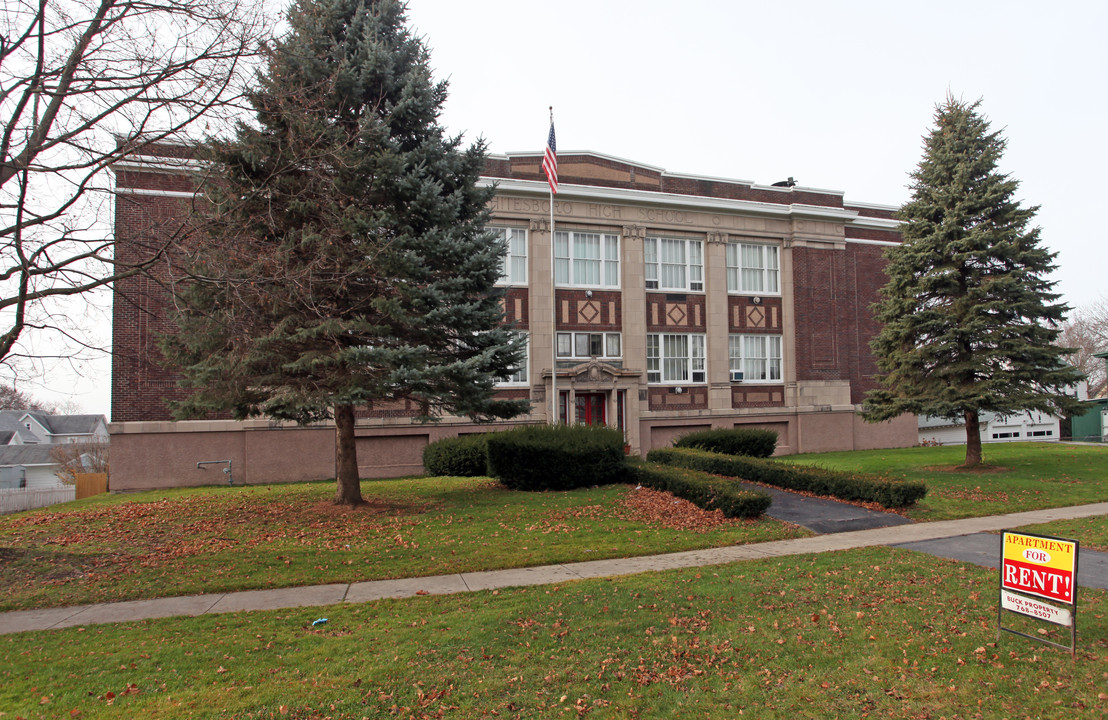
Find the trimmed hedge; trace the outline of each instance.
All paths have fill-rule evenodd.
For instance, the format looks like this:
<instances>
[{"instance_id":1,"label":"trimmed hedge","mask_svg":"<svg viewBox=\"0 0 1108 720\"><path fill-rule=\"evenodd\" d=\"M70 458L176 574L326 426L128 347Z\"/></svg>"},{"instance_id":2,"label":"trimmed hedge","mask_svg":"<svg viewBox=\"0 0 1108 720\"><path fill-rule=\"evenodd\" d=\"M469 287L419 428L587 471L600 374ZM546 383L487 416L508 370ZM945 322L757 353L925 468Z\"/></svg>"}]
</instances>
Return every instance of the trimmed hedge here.
<instances>
[{"instance_id":1,"label":"trimmed hedge","mask_svg":"<svg viewBox=\"0 0 1108 720\"><path fill-rule=\"evenodd\" d=\"M907 507L924 497L928 490L922 482L890 479L876 476L842 472L818 468L792 466L776 461L726 455L691 449L663 448L650 451L647 461L693 469L713 474L728 476L788 489L804 491L852 501L876 502L887 508Z\"/></svg>"},{"instance_id":2,"label":"trimmed hedge","mask_svg":"<svg viewBox=\"0 0 1108 720\"><path fill-rule=\"evenodd\" d=\"M489 473L509 488L529 491L560 490L622 482L626 479L623 434L612 428L577 425L532 425L487 435Z\"/></svg>"},{"instance_id":3,"label":"trimmed hedge","mask_svg":"<svg viewBox=\"0 0 1108 720\"><path fill-rule=\"evenodd\" d=\"M425 472L431 476L457 476L470 477L487 475L487 436L483 434L472 434L439 440L426 446L423 452L423 464Z\"/></svg>"},{"instance_id":4,"label":"trimmed hedge","mask_svg":"<svg viewBox=\"0 0 1108 720\"><path fill-rule=\"evenodd\" d=\"M722 454L767 458L775 452L778 436L776 431L758 428L736 428L732 429L716 429L693 432L680 437L674 442L674 446L680 448L694 448Z\"/></svg>"},{"instance_id":5,"label":"trimmed hedge","mask_svg":"<svg viewBox=\"0 0 1108 720\"><path fill-rule=\"evenodd\" d=\"M752 518L760 516L770 507L772 500L768 493L740 488L736 482L691 469L635 462L627 464L628 481L657 490L669 492L676 496L689 501L706 510L720 510L726 518Z\"/></svg>"}]
</instances>

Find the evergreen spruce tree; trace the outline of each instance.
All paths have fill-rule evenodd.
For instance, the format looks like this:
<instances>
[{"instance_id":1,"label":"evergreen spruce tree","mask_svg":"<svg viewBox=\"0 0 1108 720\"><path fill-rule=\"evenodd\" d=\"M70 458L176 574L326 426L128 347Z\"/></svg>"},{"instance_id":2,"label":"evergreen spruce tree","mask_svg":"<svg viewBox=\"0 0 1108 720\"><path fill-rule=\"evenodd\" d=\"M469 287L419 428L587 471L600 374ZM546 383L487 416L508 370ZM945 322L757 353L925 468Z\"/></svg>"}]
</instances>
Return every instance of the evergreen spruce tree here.
<instances>
[{"instance_id":1,"label":"evergreen spruce tree","mask_svg":"<svg viewBox=\"0 0 1108 720\"><path fill-rule=\"evenodd\" d=\"M289 34L273 47L253 98L257 125L238 127L236 139L209 144L212 179L201 191L209 204L197 231L180 249L188 279L176 291L178 333L161 341L168 363L180 369L193 395L173 408L180 419L229 410L236 418L259 416L307 422L333 418L336 424L337 504L362 503L354 439L355 409L384 401L409 402L424 420L447 411L485 419L509 417L525 410L527 403L495 401L493 386L522 360L521 340L505 325L496 284L505 247L484 229L493 189L476 187L486 157L483 141L462 150L459 138L447 138L438 122L447 84L432 81L427 47L406 28L405 5L394 0L299 0L288 12Z\"/></svg>"},{"instance_id":2,"label":"evergreen spruce tree","mask_svg":"<svg viewBox=\"0 0 1108 720\"><path fill-rule=\"evenodd\" d=\"M901 209L903 243L887 252L889 280L874 310L883 328L871 343L879 367L881 387L867 395L865 417L874 422L909 413L964 420L967 434L966 467L981 463L980 414L987 411L1009 416L1028 409L1062 414L1076 403L1062 391L1081 377L1061 360L1066 350L1054 345L1067 309L1048 279L1055 255L1040 246L1040 229L1030 225L1038 207L1024 208L1013 198L1019 183L996 169L1007 143L979 112L980 101L969 104L949 98L936 109L934 129L925 138L923 159L912 174L911 199Z\"/></svg>"}]
</instances>

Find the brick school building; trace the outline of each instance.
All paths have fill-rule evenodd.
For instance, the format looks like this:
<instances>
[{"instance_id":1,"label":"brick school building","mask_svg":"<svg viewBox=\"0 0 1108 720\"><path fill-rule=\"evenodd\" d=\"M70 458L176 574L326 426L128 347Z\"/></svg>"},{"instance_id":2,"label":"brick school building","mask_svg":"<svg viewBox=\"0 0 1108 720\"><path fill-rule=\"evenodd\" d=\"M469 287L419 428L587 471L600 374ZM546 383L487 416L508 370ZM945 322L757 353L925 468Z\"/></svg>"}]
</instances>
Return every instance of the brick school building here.
<instances>
[{"instance_id":1,"label":"brick school building","mask_svg":"<svg viewBox=\"0 0 1108 720\"><path fill-rule=\"evenodd\" d=\"M528 338L527 362L499 386L501 395L531 400L531 414L503 423L480 425L451 416L429 425L414 421L415 410L403 401L373 405L360 413L356 432L362 477L387 477L421 473L421 450L431 441L463 433L486 432L524 422L545 423L555 411L564 421L612 425L622 430L630 453L644 453L692 430L754 426L778 431L778 454L908 446L917 441L915 416L871 426L857 415L877 368L867 344L878 328L869 309L885 281L883 251L900 240L892 207L845 201L843 193L782 183L771 185L670 173L660 168L593 153L559 154L559 190L552 207L538 152L488 157L484 182L497 183L490 227L507 241L503 283L505 315ZM219 468L230 466L233 482L259 483L334 477L333 427L221 420L173 422L165 401L183 397L175 374L162 366L156 339L174 329L165 317L173 271L169 262L114 284L112 418L113 490L225 482ZM176 230L193 205L195 165L189 147L166 144L117 164L116 239L119 260L133 260Z\"/></svg>"}]
</instances>

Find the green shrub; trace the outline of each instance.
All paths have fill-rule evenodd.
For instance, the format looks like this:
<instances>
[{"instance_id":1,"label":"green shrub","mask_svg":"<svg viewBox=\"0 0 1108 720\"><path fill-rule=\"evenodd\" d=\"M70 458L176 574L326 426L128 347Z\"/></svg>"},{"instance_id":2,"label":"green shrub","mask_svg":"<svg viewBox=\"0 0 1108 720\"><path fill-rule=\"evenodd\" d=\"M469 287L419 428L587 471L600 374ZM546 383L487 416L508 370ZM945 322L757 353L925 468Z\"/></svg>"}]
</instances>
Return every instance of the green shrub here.
<instances>
[{"instance_id":1,"label":"green shrub","mask_svg":"<svg viewBox=\"0 0 1108 720\"><path fill-rule=\"evenodd\" d=\"M562 490L626 481L623 447L624 441L622 433L612 428L575 425L531 425L488 435L488 472L510 488L521 490Z\"/></svg>"},{"instance_id":2,"label":"green shrub","mask_svg":"<svg viewBox=\"0 0 1108 720\"><path fill-rule=\"evenodd\" d=\"M775 452L778 436L776 431L758 428L735 428L733 429L716 429L692 432L677 439L674 443L675 448L692 448L731 455L747 456L761 458L768 458Z\"/></svg>"},{"instance_id":3,"label":"green shrub","mask_svg":"<svg viewBox=\"0 0 1108 720\"><path fill-rule=\"evenodd\" d=\"M851 501L876 502L889 508L909 506L925 496L928 490L923 483L861 474L835 471L819 468L791 466L778 461L726 455L691 449L665 448L651 451L646 458L651 462L678 466L793 490L804 491Z\"/></svg>"},{"instance_id":4,"label":"green shrub","mask_svg":"<svg viewBox=\"0 0 1108 720\"><path fill-rule=\"evenodd\" d=\"M627 471L629 480L645 487L668 492L689 501L706 510L720 510L726 518L752 518L760 516L770 507L772 500L769 494L761 491L753 491L740 487L736 481L685 468L637 462L628 464Z\"/></svg>"},{"instance_id":5,"label":"green shrub","mask_svg":"<svg viewBox=\"0 0 1108 720\"><path fill-rule=\"evenodd\" d=\"M470 477L487 475L487 436L483 434L472 434L439 440L426 446L423 453L423 464L426 474L433 476L461 476Z\"/></svg>"}]
</instances>

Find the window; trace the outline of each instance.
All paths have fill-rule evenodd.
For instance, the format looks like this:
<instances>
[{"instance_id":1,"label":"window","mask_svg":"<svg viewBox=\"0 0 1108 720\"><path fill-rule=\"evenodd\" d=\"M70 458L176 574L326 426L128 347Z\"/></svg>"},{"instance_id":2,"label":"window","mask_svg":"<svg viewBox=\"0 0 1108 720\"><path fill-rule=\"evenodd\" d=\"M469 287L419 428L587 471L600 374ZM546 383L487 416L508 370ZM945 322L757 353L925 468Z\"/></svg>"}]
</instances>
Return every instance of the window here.
<instances>
[{"instance_id":1,"label":"window","mask_svg":"<svg viewBox=\"0 0 1108 720\"><path fill-rule=\"evenodd\" d=\"M521 362L520 367L505 378L501 378L498 384L502 386L526 386L528 382L529 350L529 336L525 333L520 333L524 338L524 353Z\"/></svg>"},{"instance_id":2,"label":"window","mask_svg":"<svg viewBox=\"0 0 1108 720\"><path fill-rule=\"evenodd\" d=\"M497 234L506 246L506 252L502 262L501 279L497 282L504 285L526 285L528 281L527 274L527 231L523 229L490 227L486 230Z\"/></svg>"},{"instance_id":3,"label":"window","mask_svg":"<svg viewBox=\"0 0 1108 720\"><path fill-rule=\"evenodd\" d=\"M621 348L621 333L578 333L558 332L557 337L557 358L587 358L616 359L622 357Z\"/></svg>"},{"instance_id":4,"label":"window","mask_svg":"<svg viewBox=\"0 0 1108 720\"><path fill-rule=\"evenodd\" d=\"M649 383L662 383L673 384L706 382L706 369L705 336L701 334L647 334L647 378Z\"/></svg>"},{"instance_id":5,"label":"window","mask_svg":"<svg viewBox=\"0 0 1108 720\"><path fill-rule=\"evenodd\" d=\"M730 368L732 381L753 382L780 382L782 378L782 337L777 335L729 335Z\"/></svg>"},{"instance_id":6,"label":"window","mask_svg":"<svg viewBox=\"0 0 1108 720\"><path fill-rule=\"evenodd\" d=\"M645 275L645 285L647 289L687 291L704 291L703 268L703 246L701 241L694 240L648 237L644 241Z\"/></svg>"},{"instance_id":7,"label":"window","mask_svg":"<svg viewBox=\"0 0 1108 720\"><path fill-rule=\"evenodd\" d=\"M555 255L555 284L564 286L618 288L620 284L619 253L619 238L615 235L574 231L556 231L554 235Z\"/></svg>"},{"instance_id":8,"label":"window","mask_svg":"<svg viewBox=\"0 0 1108 720\"><path fill-rule=\"evenodd\" d=\"M759 293L776 294L780 293L779 276L779 248L775 245L727 243L726 256L728 291L734 293Z\"/></svg>"}]
</instances>

